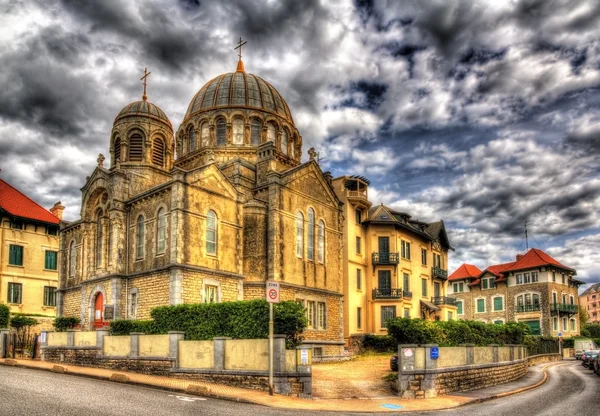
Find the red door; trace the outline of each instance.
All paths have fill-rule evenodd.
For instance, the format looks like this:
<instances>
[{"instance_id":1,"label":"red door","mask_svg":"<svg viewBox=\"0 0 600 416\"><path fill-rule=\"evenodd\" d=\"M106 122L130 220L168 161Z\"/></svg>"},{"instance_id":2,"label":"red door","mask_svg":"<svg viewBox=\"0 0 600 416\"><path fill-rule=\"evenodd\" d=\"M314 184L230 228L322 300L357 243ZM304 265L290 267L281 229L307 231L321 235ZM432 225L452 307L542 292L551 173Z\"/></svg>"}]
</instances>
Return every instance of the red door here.
<instances>
[{"instance_id":1,"label":"red door","mask_svg":"<svg viewBox=\"0 0 600 416\"><path fill-rule=\"evenodd\" d=\"M103 317L103 306L104 302L103 295L102 293L98 293L95 300L94 317L94 327L96 328L100 328L104 326Z\"/></svg>"}]
</instances>

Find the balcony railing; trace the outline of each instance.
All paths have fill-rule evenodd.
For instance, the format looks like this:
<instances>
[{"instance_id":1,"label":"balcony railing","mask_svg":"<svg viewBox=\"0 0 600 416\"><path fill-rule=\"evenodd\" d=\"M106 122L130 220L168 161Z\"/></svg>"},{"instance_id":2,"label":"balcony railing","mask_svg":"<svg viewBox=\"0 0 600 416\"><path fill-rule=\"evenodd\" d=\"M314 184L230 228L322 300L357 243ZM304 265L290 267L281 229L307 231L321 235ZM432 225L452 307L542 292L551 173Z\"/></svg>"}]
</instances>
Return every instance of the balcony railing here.
<instances>
[{"instance_id":1,"label":"balcony railing","mask_svg":"<svg viewBox=\"0 0 600 416\"><path fill-rule=\"evenodd\" d=\"M408 299L412 299L412 292L405 290L403 290L403 298Z\"/></svg>"},{"instance_id":2,"label":"balcony railing","mask_svg":"<svg viewBox=\"0 0 600 416\"><path fill-rule=\"evenodd\" d=\"M538 304L529 304L525 305L517 305L517 309L516 311L517 313L530 312L540 311L541 309L540 305Z\"/></svg>"},{"instance_id":3,"label":"balcony railing","mask_svg":"<svg viewBox=\"0 0 600 416\"><path fill-rule=\"evenodd\" d=\"M435 267L432 267L432 276L433 278L437 278L445 280L448 278L448 274L447 270L437 267L433 266Z\"/></svg>"},{"instance_id":4,"label":"balcony railing","mask_svg":"<svg viewBox=\"0 0 600 416\"><path fill-rule=\"evenodd\" d=\"M355 199L368 200L367 196L366 194L359 191L353 191L347 190L347 197L351 199Z\"/></svg>"},{"instance_id":5,"label":"balcony railing","mask_svg":"<svg viewBox=\"0 0 600 416\"><path fill-rule=\"evenodd\" d=\"M551 308L552 312L567 313L571 313L573 314L578 313L578 305L567 304L559 303L552 303Z\"/></svg>"},{"instance_id":6,"label":"balcony railing","mask_svg":"<svg viewBox=\"0 0 600 416\"><path fill-rule=\"evenodd\" d=\"M372 294L373 299L398 299L402 298L402 289L398 288L384 288L380 289L373 289Z\"/></svg>"},{"instance_id":7,"label":"balcony railing","mask_svg":"<svg viewBox=\"0 0 600 416\"><path fill-rule=\"evenodd\" d=\"M397 265L399 262L399 252L372 252L372 263L375 265Z\"/></svg>"},{"instance_id":8,"label":"balcony railing","mask_svg":"<svg viewBox=\"0 0 600 416\"><path fill-rule=\"evenodd\" d=\"M457 300L458 299L450 297L442 296L438 296L436 297L432 297L432 302L436 305L452 305L456 306Z\"/></svg>"}]
</instances>

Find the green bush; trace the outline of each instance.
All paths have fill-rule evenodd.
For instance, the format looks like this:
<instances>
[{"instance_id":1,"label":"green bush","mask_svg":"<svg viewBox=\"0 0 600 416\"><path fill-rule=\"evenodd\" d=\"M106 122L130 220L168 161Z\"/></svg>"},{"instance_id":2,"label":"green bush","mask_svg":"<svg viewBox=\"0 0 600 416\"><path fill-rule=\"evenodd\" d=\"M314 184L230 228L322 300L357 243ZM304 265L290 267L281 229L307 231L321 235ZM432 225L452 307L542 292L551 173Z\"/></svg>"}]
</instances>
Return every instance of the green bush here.
<instances>
[{"instance_id":1,"label":"green bush","mask_svg":"<svg viewBox=\"0 0 600 416\"><path fill-rule=\"evenodd\" d=\"M11 320L10 321L10 326L18 331L28 327L34 326L38 324L38 321L33 318L21 315L16 315L18 316L13 316Z\"/></svg>"},{"instance_id":2,"label":"green bush","mask_svg":"<svg viewBox=\"0 0 600 416\"><path fill-rule=\"evenodd\" d=\"M147 334L152 334L156 333L154 326L154 321L150 320L114 320L110 322L110 331L111 335L127 335L133 332L141 332Z\"/></svg>"},{"instance_id":3,"label":"green bush","mask_svg":"<svg viewBox=\"0 0 600 416\"><path fill-rule=\"evenodd\" d=\"M55 330L59 332L63 332L69 329L73 329L76 326L80 324L80 318L76 317L56 317L54 320L54 326Z\"/></svg>"},{"instance_id":4,"label":"green bush","mask_svg":"<svg viewBox=\"0 0 600 416\"><path fill-rule=\"evenodd\" d=\"M10 316L10 310L8 306L4 304L0 304L0 328L8 328L9 324Z\"/></svg>"},{"instance_id":5,"label":"green bush","mask_svg":"<svg viewBox=\"0 0 600 416\"><path fill-rule=\"evenodd\" d=\"M396 341L393 336L386 335L382 335L366 334L362 341L362 348L366 350L371 350L377 352L396 352L398 343Z\"/></svg>"},{"instance_id":6,"label":"green bush","mask_svg":"<svg viewBox=\"0 0 600 416\"><path fill-rule=\"evenodd\" d=\"M394 318L387 321L388 330L388 334L393 337L398 344L425 344L438 343L441 338L442 340L442 332L439 326L432 322L419 319L399 318Z\"/></svg>"},{"instance_id":7,"label":"green bush","mask_svg":"<svg viewBox=\"0 0 600 416\"><path fill-rule=\"evenodd\" d=\"M592 337L591 332L584 328L582 328L580 332L581 336L585 338L590 338Z\"/></svg>"},{"instance_id":8,"label":"green bush","mask_svg":"<svg viewBox=\"0 0 600 416\"><path fill-rule=\"evenodd\" d=\"M531 356L541 354L559 353L559 339L548 336L535 336L527 335L524 340L524 345L528 346L529 355ZM563 348L568 348L564 345L563 343Z\"/></svg>"},{"instance_id":9,"label":"green bush","mask_svg":"<svg viewBox=\"0 0 600 416\"><path fill-rule=\"evenodd\" d=\"M587 331L589 337L594 338L600 338L600 324L586 324L585 326L584 324L582 331L581 331L583 334L583 330Z\"/></svg>"}]
</instances>

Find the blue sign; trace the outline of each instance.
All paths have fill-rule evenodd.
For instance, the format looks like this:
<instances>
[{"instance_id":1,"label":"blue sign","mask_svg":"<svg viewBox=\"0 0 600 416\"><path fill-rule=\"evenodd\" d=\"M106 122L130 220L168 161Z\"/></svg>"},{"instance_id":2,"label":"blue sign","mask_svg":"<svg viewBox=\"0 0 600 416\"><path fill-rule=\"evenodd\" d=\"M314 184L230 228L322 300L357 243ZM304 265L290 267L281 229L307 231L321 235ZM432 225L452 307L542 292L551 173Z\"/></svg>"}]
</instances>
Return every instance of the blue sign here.
<instances>
[{"instance_id":1,"label":"blue sign","mask_svg":"<svg viewBox=\"0 0 600 416\"><path fill-rule=\"evenodd\" d=\"M431 347L430 352L430 358L433 359L438 359L439 357L439 348L437 347Z\"/></svg>"},{"instance_id":2,"label":"blue sign","mask_svg":"<svg viewBox=\"0 0 600 416\"><path fill-rule=\"evenodd\" d=\"M382 404L381 407L392 410L398 410L403 408L402 406L393 404Z\"/></svg>"}]
</instances>

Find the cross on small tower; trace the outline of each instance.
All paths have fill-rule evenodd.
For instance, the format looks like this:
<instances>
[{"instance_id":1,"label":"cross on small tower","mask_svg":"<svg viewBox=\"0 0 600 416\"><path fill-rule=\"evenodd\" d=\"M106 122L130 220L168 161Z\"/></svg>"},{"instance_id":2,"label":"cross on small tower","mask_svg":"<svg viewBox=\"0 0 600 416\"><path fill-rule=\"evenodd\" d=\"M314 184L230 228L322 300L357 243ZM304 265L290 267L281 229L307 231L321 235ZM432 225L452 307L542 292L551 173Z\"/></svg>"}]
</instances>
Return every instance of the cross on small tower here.
<instances>
[{"instance_id":1,"label":"cross on small tower","mask_svg":"<svg viewBox=\"0 0 600 416\"><path fill-rule=\"evenodd\" d=\"M146 89L147 87L147 77L152 73L147 71L147 68L145 68L144 72L144 76L141 77L140 80L143 80L144 91L143 92L143 101L146 101L147 99Z\"/></svg>"},{"instance_id":2,"label":"cross on small tower","mask_svg":"<svg viewBox=\"0 0 600 416\"><path fill-rule=\"evenodd\" d=\"M238 46L233 50L238 49L239 49L238 55L239 59L240 62L242 58L242 46L246 44L248 42L246 41L242 41L242 40L241 36L240 39L238 43Z\"/></svg>"}]
</instances>

